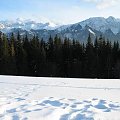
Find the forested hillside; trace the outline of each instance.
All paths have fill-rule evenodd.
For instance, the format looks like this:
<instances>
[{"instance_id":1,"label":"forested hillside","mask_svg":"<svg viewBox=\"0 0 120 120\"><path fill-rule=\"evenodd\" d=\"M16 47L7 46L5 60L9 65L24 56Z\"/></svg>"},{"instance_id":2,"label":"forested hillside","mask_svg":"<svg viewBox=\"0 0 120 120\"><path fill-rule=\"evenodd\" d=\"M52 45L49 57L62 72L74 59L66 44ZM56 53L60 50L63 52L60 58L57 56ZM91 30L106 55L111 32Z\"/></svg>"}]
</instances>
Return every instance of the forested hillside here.
<instances>
[{"instance_id":1,"label":"forested hillside","mask_svg":"<svg viewBox=\"0 0 120 120\"><path fill-rule=\"evenodd\" d=\"M51 36L50 36L48 41L41 39L38 38L38 36L34 36L32 39L28 39L28 35L24 36L26 37L20 36L19 31L17 37L15 37L13 33L9 38L8 36L2 33L0 35L0 74L9 75L35 76L54 77L61 77L94 78L120 78L120 54L119 43L114 41L113 45L109 40L105 40L102 36L102 35L98 38L96 37L95 41L92 40L90 34L87 41L87 43L83 44L76 40L68 40L70 39L66 38L63 40L56 35L53 39Z\"/></svg>"}]
</instances>

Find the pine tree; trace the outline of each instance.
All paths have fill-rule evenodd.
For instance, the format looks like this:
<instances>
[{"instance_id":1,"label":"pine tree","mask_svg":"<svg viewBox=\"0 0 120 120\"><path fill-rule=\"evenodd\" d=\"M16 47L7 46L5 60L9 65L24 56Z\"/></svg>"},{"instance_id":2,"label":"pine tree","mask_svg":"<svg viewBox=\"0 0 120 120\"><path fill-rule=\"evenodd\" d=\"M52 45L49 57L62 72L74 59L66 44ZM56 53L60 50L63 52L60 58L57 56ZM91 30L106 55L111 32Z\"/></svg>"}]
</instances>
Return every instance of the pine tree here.
<instances>
[{"instance_id":1,"label":"pine tree","mask_svg":"<svg viewBox=\"0 0 120 120\"><path fill-rule=\"evenodd\" d=\"M86 46L85 57L86 55L86 61L85 59L86 63L85 62L86 66L85 68L86 72L86 77L91 78L89 77L94 78L95 76L95 72L94 74L95 68L94 70L95 66L95 63L94 65L95 61L95 58L94 49L90 34L89 34Z\"/></svg>"},{"instance_id":2,"label":"pine tree","mask_svg":"<svg viewBox=\"0 0 120 120\"><path fill-rule=\"evenodd\" d=\"M28 68L27 63L27 55L25 50L24 50L22 41L23 41L19 33L18 32L17 40L16 44L17 44L15 47L15 55L16 61L17 75L28 75L27 72L28 69L27 66Z\"/></svg>"},{"instance_id":3,"label":"pine tree","mask_svg":"<svg viewBox=\"0 0 120 120\"><path fill-rule=\"evenodd\" d=\"M11 49L10 47L11 52L11 56L14 57L15 55L15 45L14 47L15 43L15 38L13 32L10 39L10 45Z\"/></svg>"}]
</instances>

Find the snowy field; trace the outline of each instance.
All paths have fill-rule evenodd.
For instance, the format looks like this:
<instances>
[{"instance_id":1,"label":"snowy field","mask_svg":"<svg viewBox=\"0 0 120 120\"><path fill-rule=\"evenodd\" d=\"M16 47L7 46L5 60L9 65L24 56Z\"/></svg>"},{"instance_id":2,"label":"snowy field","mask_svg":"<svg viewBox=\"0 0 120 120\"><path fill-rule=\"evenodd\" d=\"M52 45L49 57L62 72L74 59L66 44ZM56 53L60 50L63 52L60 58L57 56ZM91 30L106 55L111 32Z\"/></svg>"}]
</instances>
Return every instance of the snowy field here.
<instances>
[{"instance_id":1,"label":"snowy field","mask_svg":"<svg viewBox=\"0 0 120 120\"><path fill-rule=\"evenodd\" d=\"M72 79L50 78L36 78L20 77L0 76L0 120L120 120L120 80L97 80L77 79Z\"/></svg>"}]
</instances>

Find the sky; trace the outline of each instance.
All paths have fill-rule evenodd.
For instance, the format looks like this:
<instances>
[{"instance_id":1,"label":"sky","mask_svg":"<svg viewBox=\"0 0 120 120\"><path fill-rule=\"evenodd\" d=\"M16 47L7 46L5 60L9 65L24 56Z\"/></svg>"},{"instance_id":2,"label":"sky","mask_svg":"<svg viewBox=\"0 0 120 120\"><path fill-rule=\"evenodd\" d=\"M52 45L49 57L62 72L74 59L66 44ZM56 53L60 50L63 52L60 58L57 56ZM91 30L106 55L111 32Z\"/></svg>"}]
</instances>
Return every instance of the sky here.
<instances>
[{"instance_id":1,"label":"sky","mask_svg":"<svg viewBox=\"0 0 120 120\"><path fill-rule=\"evenodd\" d=\"M35 20L33 19L44 21L48 21L48 20L52 21L56 23L67 24L75 23L86 19L92 17L106 17L113 16L117 18L120 18L120 0L0 0L0 20L13 19L11 20L18 18L31 19Z\"/></svg>"}]
</instances>

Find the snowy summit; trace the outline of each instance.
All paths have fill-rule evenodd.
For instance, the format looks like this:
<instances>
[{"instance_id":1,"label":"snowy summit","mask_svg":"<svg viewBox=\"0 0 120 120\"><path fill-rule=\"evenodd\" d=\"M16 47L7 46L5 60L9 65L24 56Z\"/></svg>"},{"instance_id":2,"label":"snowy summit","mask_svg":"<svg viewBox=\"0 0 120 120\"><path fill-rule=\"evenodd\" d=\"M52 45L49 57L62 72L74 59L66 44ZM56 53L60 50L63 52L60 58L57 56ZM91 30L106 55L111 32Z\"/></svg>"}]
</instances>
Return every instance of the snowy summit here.
<instances>
[{"instance_id":1,"label":"snowy summit","mask_svg":"<svg viewBox=\"0 0 120 120\"><path fill-rule=\"evenodd\" d=\"M56 28L60 25L58 25L50 21L42 21L41 19L41 21L29 19L18 18L15 20L10 20L0 21L0 28L2 31L6 31L16 28L21 28L21 29L29 31L29 30L34 29L35 30L40 29L44 29L51 30Z\"/></svg>"}]
</instances>

